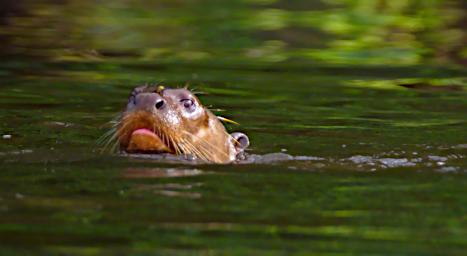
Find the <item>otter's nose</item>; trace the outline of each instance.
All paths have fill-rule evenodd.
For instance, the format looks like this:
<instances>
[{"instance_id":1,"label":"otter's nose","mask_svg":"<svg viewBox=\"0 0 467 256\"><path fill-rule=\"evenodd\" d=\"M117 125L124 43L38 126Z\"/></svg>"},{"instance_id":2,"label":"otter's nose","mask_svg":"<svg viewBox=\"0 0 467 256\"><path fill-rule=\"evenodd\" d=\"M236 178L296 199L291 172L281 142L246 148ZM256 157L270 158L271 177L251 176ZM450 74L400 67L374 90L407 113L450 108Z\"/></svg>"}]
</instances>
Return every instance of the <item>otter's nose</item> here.
<instances>
[{"instance_id":1,"label":"otter's nose","mask_svg":"<svg viewBox=\"0 0 467 256\"><path fill-rule=\"evenodd\" d=\"M144 110L151 111L156 110L154 109L160 110L164 108L166 104L165 100L158 94L156 93L141 93L136 96L135 102L136 108Z\"/></svg>"},{"instance_id":2,"label":"otter's nose","mask_svg":"<svg viewBox=\"0 0 467 256\"><path fill-rule=\"evenodd\" d=\"M155 105L156 109L160 109L164 107L165 105L165 101L163 99L159 99L161 100L156 101Z\"/></svg>"}]
</instances>

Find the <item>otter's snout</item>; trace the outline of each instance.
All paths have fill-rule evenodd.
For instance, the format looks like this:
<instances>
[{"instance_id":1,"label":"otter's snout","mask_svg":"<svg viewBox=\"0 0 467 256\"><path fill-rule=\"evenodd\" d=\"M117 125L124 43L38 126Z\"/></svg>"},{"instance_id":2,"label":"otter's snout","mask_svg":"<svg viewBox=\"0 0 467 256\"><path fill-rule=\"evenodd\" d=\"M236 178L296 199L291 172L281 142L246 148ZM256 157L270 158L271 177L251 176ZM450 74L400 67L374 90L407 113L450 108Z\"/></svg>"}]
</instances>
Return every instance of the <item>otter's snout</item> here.
<instances>
[{"instance_id":1,"label":"otter's snout","mask_svg":"<svg viewBox=\"0 0 467 256\"><path fill-rule=\"evenodd\" d=\"M166 106L166 102L162 96L156 93L141 93L136 96L135 101L135 105L136 109L150 111L150 112L154 111L161 110Z\"/></svg>"}]
</instances>

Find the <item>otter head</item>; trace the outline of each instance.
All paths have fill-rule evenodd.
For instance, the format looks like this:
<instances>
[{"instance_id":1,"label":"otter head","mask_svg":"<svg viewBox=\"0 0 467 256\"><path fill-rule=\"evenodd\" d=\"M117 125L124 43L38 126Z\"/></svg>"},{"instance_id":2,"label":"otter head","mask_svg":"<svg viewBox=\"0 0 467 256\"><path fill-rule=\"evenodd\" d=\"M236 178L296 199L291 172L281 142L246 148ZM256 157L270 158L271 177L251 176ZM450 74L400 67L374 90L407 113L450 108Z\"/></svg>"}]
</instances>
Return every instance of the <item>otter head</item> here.
<instances>
[{"instance_id":1,"label":"otter head","mask_svg":"<svg viewBox=\"0 0 467 256\"><path fill-rule=\"evenodd\" d=\"M131 153L167 153L189 155L209 162L222 163L227 163L235 160L249 144L248 137L242 133L228 134L219 119L202 105L198 98L187 89L166 89L162 86L141 86L134 89L129 98L127 106L120 119L117 126L117 135L121 149Z\"/></svg>"}]
</instances>

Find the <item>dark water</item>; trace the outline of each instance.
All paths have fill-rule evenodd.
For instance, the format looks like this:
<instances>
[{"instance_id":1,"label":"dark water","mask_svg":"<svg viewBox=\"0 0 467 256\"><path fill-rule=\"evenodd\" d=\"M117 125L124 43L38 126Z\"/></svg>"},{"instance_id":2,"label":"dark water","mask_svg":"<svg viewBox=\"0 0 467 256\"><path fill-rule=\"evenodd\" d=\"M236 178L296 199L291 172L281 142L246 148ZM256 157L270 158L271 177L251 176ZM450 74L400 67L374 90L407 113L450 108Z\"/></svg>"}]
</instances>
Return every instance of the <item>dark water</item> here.
<instances>
[{"instance_id":1,"label":"dark water","mask_svg":"<svg viewBox=\"0 0 467 256\"><path fill-rule=\"evenodd\" d=\"M465 3L461 1L239 1L114 1L110 3L87 1L5 1L0 12L0 176L0 255L127 255L465 255L467 248L467 104L465 56ZM240 126L227 126L230 131L243 131L249 135L254 162L235 165L194 165L100 152L96 141L109 127L105 124L122 110L132 86L156 80L172 86L189 84L191 88L208 93L200 98L207 105L227 111L217 113L240 122Z\"/></svg>"}]
</instances>

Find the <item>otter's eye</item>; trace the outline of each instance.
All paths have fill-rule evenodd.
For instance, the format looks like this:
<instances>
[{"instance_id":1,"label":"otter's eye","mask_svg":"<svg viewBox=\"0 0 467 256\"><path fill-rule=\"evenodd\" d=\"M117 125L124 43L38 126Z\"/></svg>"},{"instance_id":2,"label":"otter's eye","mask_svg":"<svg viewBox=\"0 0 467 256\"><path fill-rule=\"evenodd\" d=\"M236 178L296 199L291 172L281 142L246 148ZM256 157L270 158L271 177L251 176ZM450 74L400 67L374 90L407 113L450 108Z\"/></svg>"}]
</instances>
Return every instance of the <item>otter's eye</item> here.
<instances>
[{"instance_id":1,"label":"otter's eye","mask_svg":"<svg viewBox=\"0 0 467 256\"><path fill-rule=\"evenodd\" d=\"M190 112L194 111L196 107L194 101L191 99L184 99L180 100L180 101L186 110Z\"/></svg>"},{"instance_id":2,"label":"otter's eye","mask_svg":"<svg viewBox=\"0 0 467 256\"><path fill-rule=\"evenodd\" d=\"M135 95L131 95L129 98L129 101L127 101L131 104L137 105L136 104L136 96Z\"/></svg>"}]
</instances>

